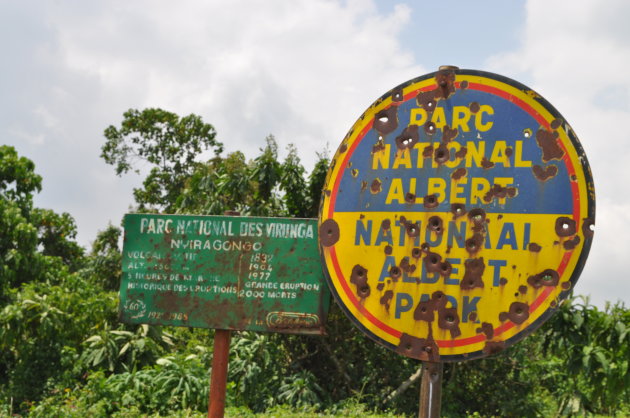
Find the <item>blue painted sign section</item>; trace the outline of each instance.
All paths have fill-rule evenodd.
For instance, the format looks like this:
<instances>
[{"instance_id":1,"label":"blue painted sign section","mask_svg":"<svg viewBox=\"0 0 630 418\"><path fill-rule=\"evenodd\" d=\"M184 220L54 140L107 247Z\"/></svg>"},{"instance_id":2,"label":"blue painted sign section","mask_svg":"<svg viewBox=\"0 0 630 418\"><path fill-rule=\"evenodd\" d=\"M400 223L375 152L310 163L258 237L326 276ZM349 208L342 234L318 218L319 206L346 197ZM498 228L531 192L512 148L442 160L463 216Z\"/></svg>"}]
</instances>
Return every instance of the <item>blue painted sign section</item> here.
<instances>
[{"instance_id":1,"label":"blue painted sign section","mask_svg":"<svg viewBox=\"0 0 630 418\"><path fill-rule=\"evenodd\" d=\"M444 122L451 127L454 118L460 121L456 143L466 148L465 163L457 166L467 168L467 175L470 179L487 177L491 186L494 178L511 178L519 193L502 204L495 198L489 204L480 199L474 204L488 212L542 214L546 213L569 214L573 211L570 181L565 164L558 165L559 170L556 176L542 183L532 175L532 165L541 164L542 151L534 137L540 126L534 118L519 106L501 97L486 92L460 89L453 94L445 104L440 103L436 112L442 112ZM419 199L428 194L433 183L433 190L439 190L441 185L445 184L446 197L434 211L449 212L451 203L449 185L453 171L448 166L435 164L432 159L423 157L425 147L441 140L437 134L430 135L419 125L419 141L409 154L407 159L396 162L397 152L395 140L410 123L421 122L422 118L415 100L408 100L398 106L398 128L387 136L385 143L388 149L378 152L386 154L373 161L374 145L379 139L379 134L374 128L368 132L353 153L349 166L359 174L355 178L349 170L343 177L339 187L345 196L357 196L338 200L334 210L341 212L368 211L415 212L418 207L403 200L406 193L412 193ZM456 195L469 201L474 189L484 186L471 180L461 185ZM473 101L488 106L479 110L478 115L469 115L467 122L465 111ZM380 181L383 192L371 194L370 186L374 180ZM491 159L497 161L490 170L481 166L484 157L491 163ZM402 193L395 189L398 183L392 184L393 178L402 185ZM490 133L477 128L492 124ZM455 160L455 150L451 148L451 161ZM504 165L500 160L509 162Z\"/></svg>"}]
</instances>

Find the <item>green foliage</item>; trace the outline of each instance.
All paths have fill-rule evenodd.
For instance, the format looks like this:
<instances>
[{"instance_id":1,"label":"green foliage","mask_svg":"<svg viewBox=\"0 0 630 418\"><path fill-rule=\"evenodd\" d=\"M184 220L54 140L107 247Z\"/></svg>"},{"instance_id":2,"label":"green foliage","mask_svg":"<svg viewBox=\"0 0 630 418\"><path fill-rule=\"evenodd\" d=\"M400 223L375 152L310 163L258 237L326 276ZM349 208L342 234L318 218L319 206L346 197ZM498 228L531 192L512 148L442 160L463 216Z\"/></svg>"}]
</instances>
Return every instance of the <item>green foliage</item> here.
<instances>
[{"instance_id":1,"label":"green foliage","mask_svg":"<svg viewBox=\"0 0 630 418\"><path fill-rule=\"evenodd\" d=\"M301 371L286 378L280 386L277 397L280 402L296 407L307 408L309 407L315 409L321 406L320 394L322 393L322 389L317 383L316 377L309 370L301 370Z\"/></svg>"},{"instance_id":2,"label":"green foliage","mask_svg":"<svg viewBox=\"0 0 630 418\"><path fill-rule=\"evenodd\" d=\"M208 390L208 370L195 355L175 355L158 359L154 366L146 367L138 371L134 370L108 375L101 371L93 373L89 376L85 385L80 385L73 389L58 390L54 395L33 409L34 415L49 416L55 411L72 409L85 411L97 416L107 416L131 410L136 412L135 416L148 413L166 414L186 409L201 412L207 410Z\"/></svg>"},{"instance_id":3,"label":"green foliage","mask_svg":"<svg viewBox=\"0 0 630 418\"><path fill-rule=\"evenodd\" d=\"M12 147L0 146L0 394L14 400L15 406L38 398L51 379L64 380L67 370L58 370L68 356L79 347L92 319L108 316L112 310L114 298L98 297L94 289L84 284L75 272L83 265L83 249L75 243L76 226L71 216L65 213L60 215L49 210L32 207L33 194L41 190L41 177L34 172L34 163L23 157L19 157Z\"/></svg>"},{"instance_id":4,"label":"green foliage","mask_svg":"<svg viewBox=\"0 0 630 418\"><path fill-rule=\"evenodd\" d=\"M11 146L3 145L0 148L0 199L14 202L25 212L30 210L32 203L32 197L34 193L41 191L41 186L42 178L34 172L34 163L25 157L19 157L15 149Z\"/></svg>"},{"instance_id":5,"label":"green foliage","mask_svg":"<svg viewBox=\"0 0 630 418\"><path fill-rule=\"evenodd\" d=\"M198 214L221 214L229 210L237 210L241 215L258 216L275 216L316 217L322 188L327 170L328 160L321 155L307 181L305 177L305 168L301 165L295 146L289 145L285 163L279 164L277 145L274 137L271 135L266 138L266 146L260 150L260 155L248 163L243 153L236 152L229 154L224 158L217 156L206 163L198 166L188 179L182 192L173 208L177 213ZM279 195L283 190L284 196Z\"/></svg>"},{"instance_id":6,"label":"green foliage","mask_svg":"<svg viewBox=\"0 0 630 418\"><path fill-rule=\"evenodd\" d=\"M85 267L82 273L91 282L99 286L108 291L116 291L120 288L120 284L122 272L121 268L122 256L118 243L121 235L121 229L110 225L104 230L98 232L89 256L85 262Z\"/></svg>"},{"instance_id":7,"label":"green foliage","mask_svg":"<svg viewBox=\"0 0 630 418\"><path fill-rule=\"evenodd\" d=\"M222 144L215 140L216 133L212 125L203 122L200 116L192 114L181 118L176 114L159 109L148 108L141 111L132 108L123 114L124 118L120 127L110 126L103 132L107 140L103 147L101 156L107 163L115 166L116 175L120 175L134 169L138 172L137 162L147 162L152 167L143 184L144 189L134 189L134 196L140 209L158 208L170 212L174 204L181 193L187 178L191 176L198 165L196 159L204 151L212 148L217 155L222 151Z\"/></svg>"},{"instance_id":8,"label":"green foliage","mask_svg":"<svg viewBox=\"0 0 630 418\"><path fill-rule=\"evenodd\" d=\"M21 284L36 281L57 282L66 274L66 270L74 271L79 267L82 260L83 251L74 241L76 234L76 226L71 216L66 213L59 215L50 210L34 209L32 205L33 194L41 190L41 177L34 172L34 164L24 157L19 157L14 148L7 146L0 146L0 307L9 301L8 293L10 288L18 288Z\"/></svg>"},{"instance_id":9,"label":"green foliage","mask_svg":"<svg viewBox=\"0 0 630 418\"><path fill-rule=\"evenodd\" d=\"M254 160L250 175L250 179L258 186L254 188L255 197L251 211L252 215L269 216L277 213L280 205L275 190L283 174L282 167L278 161L277 144L273 135L269 135L266 139L266 147L261 150L261 155Z\"/></svg>"},{"instance_id":10,"label":"green foliage","mask_svg":"<svg viewBox=\"0 0 630 418\"><path fill-rule=\"evenodd\" d=\"M277 403L276 394L286 367L286 359L282 347L274 343L274 337L269 334L249 332L242 332L235 338L230 350L231 355L230 359L229 378L233 384L230 388L230 394L237 405L245 405L256 411L262 411Z\"/></svg>"},{"instance_id":11,"label":"green foliage","mask_svg":"<svg viewBox=\"0 0 630 418\"><path fill-rule=\"evenodd\" d=\"M104 295L84 283L77 275L69 275L64 281L63 286L40 283L32 283L25 285L16 293L14 301L3 308L0 314L0 346L2 374L0 382L6 384L8 393L19 404L24 401L36 399L46 386L50 378L62 380L68 376L63 373L73 374L74 370L65 370L60 373L60 366L63 362L64 355L71 355L73 350L78 350L84 337L88 333L92 323L105 320L114 322L116 301L114 294Z\"/></svg>"},{"instance_id":12,"label":"green foliage","mask_svg":"<svg viewBox=\"0 0 630 418\"><path fill-rule=\"evenodd\" d=\"M282 167L281 185L281 189L285 191L284 200L287 214L291 217L305 218L308 214L307 189L307 185L304 179L304 169L300 163L300 159L297 155L297 150L293 144L290 144L288 148L288 154Z\"/></svg>"},{"instance_id":13,"label":"green foliage","mask_svg":"<svg viewBox=\"0 0 630 418\"><path fill-rule=\"evenodd\" d=\"M33 209L31 219L34 226L38 229L37 233L42 250L41 254L48 256L59 257L64 264L72 271L78 270L83 261L83 249L75 242L77 230L75 221L67 212L60 215L48 209Z\"/></svg>"},{"instance_id":14,"label":"green foliage","mask_svg":"<svg viewBox=\"0 0 630 418\"><path fill-rule=\"evenodd\" d=\"M548 385L555 388L554 395L560 400L558 413L567 413L573 410L602 414L611 414L630 404L630 311L620 304L613 306L608 305L604 311L600 311L583 299L581 304L569 300L562 305L544 330L545 346L548 360L547 364L549 372L544 376Z\"/></svg>"},{"instance_id":15,"label":"green foliage","mask_svg":"<svg viewBox=\"0 0 630 418\"><path fill-rule=\"evenodd\" d=\"M118 372L141 368L154 362L159 355L165 353L167 349L173 346L171 335L162 331L160 327L149 326L145 324L137 326L135 332L125 330L123 325L111 330L109 322L104 322L93 328L98 332L83 341L84 349L79 361L85 369L103 369L110 372Z\"/></svg>"},{"instance_id":16,"label":"green foliage","mask_svg":"<svg viewBox=\"0 0 630 418\"><path fill-rule=\"evenodd\" d=\"M327 174L329 163L330 163L326 153L318 154L318 158L312 171L309 176L307 202L308 208L307 217L317 217L319 212L319 206Z\"/></svg>"},{"instance_id":17,"label":"green foliage","mask_svg":"<svg viewBox=\"0 0 630 418\"><path fill-rule=\"evenodd\" d=\"M537 364L542 356L539 337L534 335L511 347L500 354L479 360L445 364L443 391L443 415L457 417L477 413L483 416L521 417L526 416L545 416L545 402L547 395L546 390L537 383L537 376L542 370Z\"/></svg>"}]
</instances>

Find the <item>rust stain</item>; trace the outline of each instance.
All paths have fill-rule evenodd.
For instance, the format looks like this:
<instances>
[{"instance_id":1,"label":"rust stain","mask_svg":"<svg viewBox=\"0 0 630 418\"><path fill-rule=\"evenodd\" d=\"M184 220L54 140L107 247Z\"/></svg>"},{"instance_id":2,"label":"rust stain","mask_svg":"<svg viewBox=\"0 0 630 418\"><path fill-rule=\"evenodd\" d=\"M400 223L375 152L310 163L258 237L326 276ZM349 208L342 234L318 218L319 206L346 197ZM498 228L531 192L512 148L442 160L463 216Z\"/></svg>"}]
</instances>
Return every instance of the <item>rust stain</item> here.
<instances>
[{"instance_id":1,"label":"rust stain","mask_svg":"<svg viewBox=\"0 0 630 418\"><path fill-rule=\"evenodd\" d=\"M337 243L340 237L340 231L339 226L335 220L331 219L328 219L320 225L319 232L320 243L325 247L329 247Z\"/></svg>"},{"instance_id":2,"label":"rust stain","mask_svg":"<svg viewBox=\"0 0 630 418\"><path fill-rule=\"evenodd\" d=\"M451 174L451 178L454 180L458 180L467 175L467 169L463 167L461 167L457 169Z\"/></svg>"},{"instance_id":3,"label":"rust stain","mask_svg":"<svg viewBox=\"0 0 630 418\"><path fill-rule=\"evenodd\" d=\"M367 181L361 181L361 192L363 192L368 189L367 188L368 184Z\"/></svg>"},{"instance_id":4,"label":"rust stain","mask_svg":"<svg viewBox=\"0 0 630 418\"><path fill-rule=\"evenodd\" d=\"M450 330L451 338L455 338L462 334L459 325L460 320L456 308L442 308L438 310L438 325L441 329Z\"/></svg>"},{"instance_id":5,"label":"rust stain","mask_svg":"<svg viewBox=\"0 0 630 418\"><path fill-rule=\"evenodd\" d=\"M339 149L340 154L341 153L345 153L347 150L347 145L344 143L343 142Z\"/></svg>"},{"instance_id":6,"label":"rust stain","mask_svg":"<svg viewBox=\"0 0 630 418\"><path fill-rule=\"evenodd\" d=\"M419 107L425 109L428 113L433 111L436 107L435 94L435 90L430 90L432 91L419 92L416 97L416 101Z\"/></svg>"},{"instance_id":7,"label":"rust stain","mask_svg":"<svg viewBox=\"0 0 630 418\"><path fill-rule=\"evenodd\" d=\"M450 160L450 154L448 149L445 143L440 143L440 145L435 149L434 156L434 160L439 164L443 164L448 161Z\"/></svg>"},{"instance_id":8,"label":"rust stain","mask_svg":"<svg viewBox=\"0 0 630 418\"><path fill-rule=\"evenodd\" d=\"M460 83L460 89L464 90L468 88L469 84L467 80L465 80Z\"/></svg>"},{"instance_id":9,"label":"rust stain","mask_svg":"<svg viewBox=\"0 0 630 418\"><path fill-rule=\"evenodd\" d=\"M414 319L418 321L422 320L423 321L432 322L434 319L434 311L445 308L447 300L443 292L437 291L432 294L431 299L422 301L419 302L414 311Z\"/></svg>"},{"instance_id":10,"label":"rust stain","mask_svg":"<svg viewBox=\"0 0 630 418\"><path fill-rule=\"evenodd\" d=\"M528 244L528 249L530 252L539 253L542 249L542 248L539 244L532 242Z\"/></svg>"},{"instance_id":11,"label":"rust stain","mask_svg":"<svg viewBox=\"0 0 630 418\"><path fill-rule=\"evenodd\" d=\"M446 260L440 264L440 275L444 277L449 277L452 272L452 266L450 262Z\"/></svg>"},{"instance_id":12,"label":"rust stain","mask_svg":"<svg viewBox=\"0 0 630 418\"><path fill-rule=\"evenodd\" d=\"M508 280L506 278L502 277L501 279L500 277L499 284L501 286L505 286L508 282Z\"/></svg>"},{"instance_id":13,"label":"rust stain","mask_svg":"<svg viewBox=\"0 0 630 418\"><path fill-rule=\"evenodd\" d=\"M430 322L434 321L435 304L433 299L430 300L420 301L414 311L414 319L417 321L425 321Z\"/></svg>"},{"instance_id":14,"label":"rust stain","mask_svg":"<svg viewBox=\"0 0 630 418\"><path fill-rule=\"evenodd\" d=\"M393 90L392 91L392 95L391 93L392 101L395 102L401 102L404 100L404 96L402 88L397 88Z\"/></svg>"},{"instance_id":15,"label":"rust stain","mask_svg":"<svg viewBox=\"0 0 630 418\"><path fill-rule=\"evenodd\" d=\"M482 276L485 269L485 265L483 257L471 259L465 261L465 271L464 276L460 283L460 288L463 290L471 290L475 288L483 288L484 284L482 280Z\"/></svg>"},{"instance_id":16,"label":"rust stain","mask_svg":"<svg viewBox=\"0 0 630 418\"><path fill-rule=\"evenodd\" d=\"M554 129L558 129L561 126L562 122L562 120L560 119L556 119L552 121L550 125L551 129L556 130Z\"/></svg>"},{"instance_id":17,"label":"rust stain","mask_svg":"<svg viewBox=\"0 0 630 418\"><path fill-rule=\"evenodd\" d=\"M380 299L380 304L385 306L386 309L389 310L390 304L393 297L393 291L388 289Z\"/></svg>"},{"instance_id":18,"label":"rust stain","mask_svg":"<svg viewBox=\"0 0 630 418\"><path fill-rule=\"evenodd\" d=\"M555 228L556 234L560 237L568 237L574 235L576 232L576 222L572 219L568 217L558 217L556 221Z\"/></svg>"},{"instance_id":19,"label":"rust stain","mask_svg":"<svg viewBox=\"0 0 630 418\"><path fill-rule=\"evenodd\" d=\"M471 112L471 113L476 114L480 109L480 104L477 102L473 102L469 104L469 108Z\"/></svg>"},{"instance_id":20,"label":"rust stain","mask_svg":"<svg viewBox=\"0 0 630 418\"><path fill-rule=\"evenodd\" d=\"M518 289L520 294L525 295L527 293L528 289L528 287L524 285L520 285Z\"/></svg>"},{"instance_id":21,"label":"rust stain","mask_svg":"<svg viewBox=\"0 0 630 418\"><path fill-rule=\"evenodd\" d=\"M538 145L542 150L543 154L542 157L542 161L546 163L552 160L561 160L565 153L559 145L557 140L559 136L558 131L550 132L543 129L539 129L536 134L536 140Z\"/></svg>"},{"instance_id":22,"label":"rust stain","mask_svg":"<svg viewBox=\"0 0 630 418\"><path fill-rule=\"evenodd\" d=\"M378 112L375 116L373 124L373 128L382 135L386 135L396 130L398 126L397 106L392 106Z\"/></svg>"},{"instance_id":23,"label":"rust stain","mask_svg":"<svg viewBox=\"0 0 630 418\"><path fill-rule=\"evenodd\" d=\"M446 99L450 96L455 92L455 75L454 71L450 70L441 70L437 72L435 78L437 83L439 87L436 91L435 95L436 99Z\"/></svg>"},{"instance_id":24,"label":"rust stain","mask_svg":"<svg viewBox=\"0 0 630 418\"><path fill-rule=\"evenodd\" d=\"M357 178L359 173L359 170L355 168L356 169L352 169L351 172L352 177Z\"/></svg>"},{"instance_id":25,"label":"rust stain","mask_svg":"<svg viewBox=\"0 0 630 418\"><path fill-rule=\"evenodd\" d=\"M462 216L466 214L466 208L464 204L457 203L453 203L452 205L451 203L451 212L454 216L454 220L455 219Z\"/></svg>"},{"instance_id":26,"label":"rust stain","mask_svg":"<svg viewBox=\"0 0 630 418\"><path fill-rule=\"evenodd\" d=\"M414 204L415 202L416 196L414 193L408 192L410 193L406 193L405 198L405 202L408 204Z\"/></svg>"},{"instance_id":27,"label":"rust stain","mask_svg":"<svg viewBox=\"0 0 630 418\"><path fill-rule=\"evenodd\" d=\"M381 223L381 229L385 230L389 230L391 227L391 220L389 219L384 219Z\"/></svg>"},{"instance_id":28,"label":"rust stain","mask_svg":"<svg viewBox=\"0 0 630 418\"><path fill-rule=\"evenodd\" d=\"M402 270L397 266L392 266L389 271L389 275L395 283L400 278L402 274Z\"/></svg>"},{"instance_id":29,"label":"rust stain","mask_svg":"<svg viewBox=\"0 0 630 418\"><path fill-rule=\"evenodd\" d=\"M446 143L450 142L453 140L458 136L459 132L460 131L456 128L452 128L447 125L446 124L443 128L442 142Z\"/></svg>"},{"instance_id":30,"label":"rust stain","mask_svg":"<svg viewBox=\"0 0 630 418\"><path fill-rule=\"evenodd\" d=\"M471 256L473 256L479 252L482 248L483 243L484 239L483 235L479 233L474 233L472 237L467 239L465 242L465 247Z\"/></svg>"},{"instance_id":31,"label":"rust stain","mask_svg":"<svg viewBox=\"0 0 630 418\"><path fill-rule=\"evenodd\" d=\"M559 281L559 276L558 272L552 269L547 269L533 276L529 276L527 280L528 284L537 289L543 286L556 286Z\"/></svg>"},{"instance_id":32,"label":"rust stain","mask_svg":"<svg viewBox=\"0 0 630 418\"><path fill-rule=\"evenodd\" d=\"M564 249L568 251L575 249L580 242L581 241L579 236L577 235L571 239L564 242L563 245Z\"/></svg>"},{"instance_id":33,"label":"rust stain","mask_svg":"<svg viewBox=\"0 0 630 418\"><path fill-rule=\"evenodd\" d=\"M391 255L393 251L393 248L389 245L387 245L384 249L384 253L387 255Z\"/></svg>"},{"instance_id":34,"label":"rust stain","mask_svg":"<svg viewBox=\"0 0 630 418\"><path fill-rule=\"evenodd\" d=\"M428 145L424 148L423 153L423 158L431 158L433 154L433 147L432 145Z\"/></svg>"},{"instance_id":35,"label":"rust stain","mask_svg":"<svg viewBox=\"0 0 630 418\"><path fill-rule=\"evenodd\" d=\"M356 293L362 300L370 295L370 287L367 282L368 280L368 272L365 268L358 264L353 267L350 279L350 282L356 285L357 289Z\"/></svg>"},{"instance_id":36,"label":"rust stain","mask_svg":"<svg viewBox=\"0 0 630 418\"><path fill-rule=\"evenodd\" d=\"M380 180L380 179L377 178L373 180L370 186L370 190L372 194L377 194L381 192L382 190L382 184Z\"/></svg>"},{"instance_id":37,"label":"rust stain","mask_svg":"<svg viewBox=\"0 0 630 418\"><path fill-rule=\"evenodd\" d=\"M417 222L415 222L407 221L405 217L401 215L400 220L400 222L405 228L407 234L410 238L414 238L420 235L420 227Z\"/></svg>"},{"instance_id":38,"label":"rust stain","mask_svg":"<svg viewBox=\"0 0 630 418\"><path fill-rule=\"evenodd\" d=\"M483 200L487 203L491 203L495 199L502 199L507 197L514 198L517 194L517 189L513 187L504 187L495 183L492 188L484 195Z\"/></svg>"},{"instance_id":39,"label":"rust stain","mask_svg":"<svg viewBox=\"0 0 630 418\"><path fill-rule=\"evenodd\" d=\"M409 261L408 257L404 257L401 261L400 265L400 269L408 273L412 273L415 271L416 267L416 266L409 263Z\"/></svg>"},{"instance_id":40,"label":"rust stain","mask_svg":"<svg viewBox=\"0 0 630 418\"><path fill-rule=\"evenodd\" d=\"M379 283L376 288L377 288L378 291L382 291L384 288L385 284L383 283Z\"/></svg>"},{"instance_id":41,"label":"rust stain","mask_svg":"<svg viewBox=\"0 0 630 418\"><path fill-rule=\"evenodd\" d=\"M505 348L505 342L503 341L487 341L483 349L484 354L489 355L493 355L498 353L504 350Z\"/></svg>"},{"instance_id":42,"label":"rust stain","mask_svg":"<svg viewBox=\"0 0 630 418\"><path fill-rule=\"evenodd\" d=\"M379 138L377 142L373 145L372 150L372 154L379 153L377 152L385 151L386 148L385 145L383 138Z\"/></svg>"},{"instance_id":43,"label":"rust stain","mask_svg":"<svg viewBox=\"0 0 630 418\"><path fill-rule=\"evenodd\" d=\"M426 122L424 126L424 130L427 135L433 135L436 131L436 126L434 122L429 121L427 122Z\"/></svg>"},{"instance_id":44,"label":"rust stain","mask_svg":"<svg viewBox=\"0 0 630 418\"><path fill-rule=\"evenodd\" d=\"M487 322L483 322L480 328L477 328L476 332L479 333L484 333L486 337L487 341L493 338L494 334L494 330L493 325Z\"/></svg>"},{"instance_id":45,"label":"rust stain","mask_svg":"<svg viewBox=\"0 0 630 418\"><path fill-rule=\"evenodd\" d=\"M475 231L483 231L485 226L486 220L486 214L484 210L480 208L475 208L468 212L468 219L473 223L472 229Z\"/></svg>"},{"instance_id":46,"label":"rust stain","mask_svg":"<svg viewBox=\"0 0 630 418\"><path fill-rule=\"evenodd\" d=\"M433 209L439 206L438 197L436 194L432 194L424 196L423 200L423 204L426 209Z\"/></svg>"},{"instance_id":47,"label":"rust stain","mask_svg":"<svg viewBox=\"0 0 630 418\"><path fill-rule=\"evenodd\" d=\"M403 150L412 149L419 139L418 125L408 125L402 132L395 140L396 145L399 150Z\"/></svg>"},{"instance_id":48,"label":"rust stain","mask_svg":"<svg viewBox=\"0 0 630 418\"><path fill-rule=\"evenodd\" d=\"M403 333L398 346L395 351L400 354L423 361L429 361L436 362L440 360L439 352L439 348L431 335L427 338L420 338L412 336L406 333Z\"/></svg>"},{"instance_id":49,"label":"rust stain","mask_svg":"<svg viewBox=\"0 0 630 418\"><path fill-rule=\"evenodd\" d=\"M413 258L419 259L421 256L422 252L420 248L414 247L411 252Z\"/></svg>"},{"instance_id":50,"label":"rust stain","mask_svg":"<svg viewBox=\"0 0 630 418\"><path fill-rule=\"evenodd\" d=\"M585 218L584 220L583 218L582 231L585 238L592 238L594 234L594 220L590 218Z\"/></svg>"},{"instance_id":51,"label":"rust stain","mask_svg":"<svg viewBox=\"0 0 630 418\"><path fill-rule=\"evenodd\" d=\"M424 259L425 268L428 273L440 273L442 268L442 257L440 254L428 251L426 256Z\"/></svg>"},{"instance_id":52,"label":"rust stain","mask_svg":"<svg viewBox=\"0 0 630 418\"><path fill-rule=\"evenodd\" d=\"M496 164L490 161L485 157L483 157L481 163L482 168L486 170L493 168L495 165Z\"/></svg>"},{"instance_id":53,"label":"rust stain","mask_svg":"<svg viewBox=\"0 0 630 418\"><path fill-rule=\"evenodd\" d=\"M455 154L455 157L457 158L464 159L467 154L467 148L463 146L462 146L459 151L458 150Z\"/></svg>"},{"instance_id":54,"label":"rust stain","mask_svg":"<svg viewBox=\"0 0 630 418\"><path fill-rule=\"evenodd\" d=\"M513 302L510 306L509 311L500 313L499 320L502 322L509 320L518 325L519 325L526 321L529 317L529 306L527 303L519 302Z\"/></svg>"},{"instance_id":55,"label":"rust stain","mask_svg":"<svg viewBox=\"0 0 630 418\"><path fill-rule=\"evenodd\" d=\"M534 165L532 169L533 173L538 180L544 182L556 176L558 172L558 167L552 164L548 166L543 169L540 165Z\"/></svg>"},{"instance_id":56,"label":"rust stain","mask_svg":"<svg viewBox=\"0 0 630 418\"><path fill-rule=\"evenodd\" d=\"M428 221L428 225L429 229L439 235L443 234L443 223L442 219L438 216L431 216Z\"/></svg>"},{"instance_id":57,"label":"rust stain","mask_svg":"<svg viewBox=\"0 0 630 418\"><path fill-rule=\"evenodd\" d=\"M468 319L469 321L474 323L475 321L476 323L477 319L478 316L476 311L474 311L469 314Z\"/></svg>"}]
</instances>

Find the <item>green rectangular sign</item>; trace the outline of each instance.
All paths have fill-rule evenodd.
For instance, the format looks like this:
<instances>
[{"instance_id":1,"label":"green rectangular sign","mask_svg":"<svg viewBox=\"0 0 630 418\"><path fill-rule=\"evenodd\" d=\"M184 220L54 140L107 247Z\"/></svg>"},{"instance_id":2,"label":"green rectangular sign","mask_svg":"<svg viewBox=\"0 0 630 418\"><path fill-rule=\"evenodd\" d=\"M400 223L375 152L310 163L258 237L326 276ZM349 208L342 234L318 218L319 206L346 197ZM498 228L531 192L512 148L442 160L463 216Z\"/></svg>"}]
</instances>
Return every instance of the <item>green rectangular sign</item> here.
<instances>
[{"instance_id":1,"label":"green rectangular sign","mask_svg":"<svg viewBox=\"0 0 630 418\"><path fill-rule=\"evenodd\" d=\"M239 330L267 331L302 334L323 334L330 298L330 294L324 280L317 245L317 221L312 219L136 214L126 214L124 220L124 236L119 316L122 322Z\"/></svg>"}]
</instances>

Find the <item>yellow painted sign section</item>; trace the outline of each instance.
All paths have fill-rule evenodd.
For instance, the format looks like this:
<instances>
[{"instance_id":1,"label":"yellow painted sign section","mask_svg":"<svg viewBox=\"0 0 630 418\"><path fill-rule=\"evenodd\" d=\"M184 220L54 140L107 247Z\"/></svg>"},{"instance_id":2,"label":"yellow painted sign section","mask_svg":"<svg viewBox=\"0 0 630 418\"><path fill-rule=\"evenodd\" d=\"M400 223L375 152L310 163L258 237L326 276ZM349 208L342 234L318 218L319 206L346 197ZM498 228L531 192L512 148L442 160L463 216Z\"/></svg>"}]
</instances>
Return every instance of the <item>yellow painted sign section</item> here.
<instances>
[{"instance_id":1,"label":"yellow painted sign section","mask_svg":"<svg viewBox=\"0 0 630 418\"><path fill-rule=\"evenodd\" d=\"M491 354L525 337L544 321L575 284L586 259L592 240L595 211L593 183L585 154L569 125L549 103L526 87L510 79L485 72L450 69L420 77L395 88L380 98L358 119L338 149L329 170L322 201L319 223L320 248L327 278L336 299L353 322L374 340L404 355L422 360L447 361L475 358Z\"/></svg>"}]
</instances>

